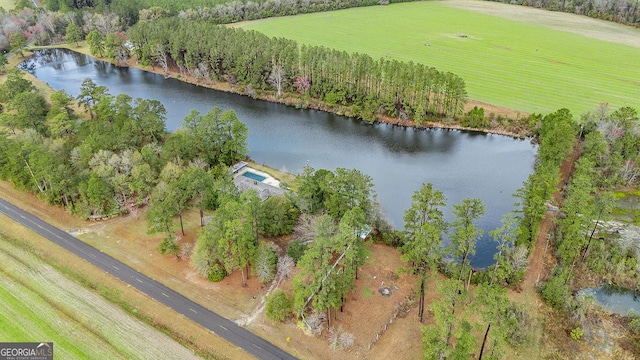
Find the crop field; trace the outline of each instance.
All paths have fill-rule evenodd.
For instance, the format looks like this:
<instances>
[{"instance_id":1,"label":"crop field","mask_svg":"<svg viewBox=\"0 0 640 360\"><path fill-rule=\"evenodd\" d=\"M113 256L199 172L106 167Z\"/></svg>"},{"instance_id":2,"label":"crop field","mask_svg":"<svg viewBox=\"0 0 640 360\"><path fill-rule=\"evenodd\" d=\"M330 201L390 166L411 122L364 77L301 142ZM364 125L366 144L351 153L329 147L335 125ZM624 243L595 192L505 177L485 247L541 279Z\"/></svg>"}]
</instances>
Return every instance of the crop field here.
<instances>
[{"instance_id":1,"label":"crop field","mask_svg":"<svg viewBox=\"0 0 640 360\"><path fill-rule=\"evenodd\" d=\"M366 53L377 59L381 57L423 63L443 71L451 71L466 80L468 95L470 99L527 112L547 113L566 107L575 115L591 110L603 102L614 108L625 106L640 108L640 67L636 64L640 56L640 48L580 35L522 21L518 21L449 6L444 2L429 2L406 3L350 9L337 11L267 19L237 24L245 29L259 31L270 36L294 39L300 43L327 47L350 52ZM640 39L640 32L634 31Z\"/></svg>"},{"instance_id":2,"label":"crop field","mask_svg":"<svg viewBox=\"0 0 640 360\"><path fill-rule=\"evenodd\" d=\"M28 251L19 247L0 233L0 326L0 338L4 341L54 342L54 357L62 359L74 359L97 358L107 359L130 358L195 358L193 353L165 335L134 318L96 294L69 279Z\"/></svg>"}]
</instances>

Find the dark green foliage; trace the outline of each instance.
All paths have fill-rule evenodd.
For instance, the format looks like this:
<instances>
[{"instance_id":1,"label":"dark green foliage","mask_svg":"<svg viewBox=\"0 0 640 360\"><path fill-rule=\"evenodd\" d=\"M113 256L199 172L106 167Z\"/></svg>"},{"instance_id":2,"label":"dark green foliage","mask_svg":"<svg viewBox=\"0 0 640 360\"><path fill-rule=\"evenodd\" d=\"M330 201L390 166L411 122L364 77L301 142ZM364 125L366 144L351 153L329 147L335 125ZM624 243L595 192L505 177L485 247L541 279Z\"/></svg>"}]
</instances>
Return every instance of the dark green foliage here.
<instances>
[{"instance_id":1,"label":"dark green foliage","mask_svg":"<svg viewBox=\"0 0 640 360\"><path fill-rule=\"evenodd\" d=\"M267 318L275 322L281 322L285 320L291 316L293 308L292 300L288 298L282 289L277 289L266 297L266 314Z\"/></svg>"},{"instance_id":2,"label":"dark green foliage","mask_svg":"<svg viewBox=\"0 0 640 360\"><path fill-rule=\"evenodd\" d=\"M182 132L169 137L165 130L166 109L157 100L133 99L123 94L112 96L104 86L98 86L90 79L84 79L77 101L90 113L91 121L79 121L73 111L73 98L63 91L52 93L50 107L31 83L22 78L22 72L12 68L0 90L0 100L4 103L0 123L15 134L10 138L4 134L0 145L0 178L11 181L16 187L37 193L42 199L52 204L62 204L74 213L84 217L103 217L127 212L132 204L143 205L148 203L155 188L156 200L149 208L148 216L151 232L163 232L167 238L173 236L173 216L179 216L191 204L202 210L217 207L221 193L233 194L232 185L227 165L214 162L209 166L198 159L205 158L204 147L197 148ZM221 145L225 160L246 156L245 134L230 114L222 114L223 120L214 124L219 131L226 132L226 138L233 137L233 147L228 146L228 141ZM158 187L160 173L164 174L161 180L162 186ZM192 161L190 166L179 166L175 164L188 164ZM238 149L240 155L233 153L234 149Z\"/></svg>"},{"instance_id":3,"label":"dark green foliage","mask_svg":"<svg viewBox=\"0 0 640 360\"><path fill-rule=\"evenodd\" d=\"M110 59L115 61L118 65L122 66L126 66L126 62L130 56L129 49L126 45L127 40L125 35L121 33L111 33L106 35L104 43L105 55Z\"/></svg>"},{"instance_id":4,"label":"dark green foliage","mask_svg":"<svg viewBox=\"0 0 640 360\"><path fill-rule=\"evenodd\" d=\"M390 230L382 231L377 233L372 236L372 240L389 246L396 247L400 247L404 245L404 240L401 231L397 230L389 229Z\"/></svg>"},{"instance_id":5,"label":"dark green foliage","mask_svg":"<svg viewBox=\"0 0 640 360\"><path fill-rule=\"evenodd\" d=\"M24 73L16 68L12 68L7 71L6 79L0 88L0 102L8 102L14 99L16 95L20 93L27 92L32 93L36 91L35 86L29 81L23 78Z\"/></svg>"},{"instance_id":6,"label":"dark green foliage","mask_svg":"<svg viewBox=\"0 0 640 360\"><path fill-rule=\"evenodd\" d=\"M87 43L89 46L91 54L95 56L100 57L104 56L105 50L105 41L104 37L100 32L96 30L92 30L87 34L86 39Z\"/></svg>"},{"instance_id":7,"label":"dark green foliage","mask_svg":"<svg viewBox=\"0 0 640 360\"><path fill-rule=\"evenodd\" d=\"M271 38L253 31L214 26L209 22L172 17L138 23L127 32L142 63L156 64L164 68L168 62L175 64L176 70L191 72L205 78L212 78L242 84L255 89L272 89L273 77L269 77L275 67L279 69L278 89L287 92L298 91L317 99L322 99L330 105L341 104L357 110L357 115L366 120L375 120L381 115L397 117L400 113L414 114L417 110L426 114L453 115L461 114L467 98L464 81L454 74L441 72L423 65L384 59L375 60L364 54L351 54L321 47L299 46L296 42L280 38ZM309 84L308 88L301 89L302 84ZM201 41L191 41L195 37Z\"/></svg>"},{"instance_id":8,"label":"dark green foliage","mask_svg":"<svg viewBox=\"0 0 640 360\"><path fill-rule=\"evenodd\" d=\"M163 240L159 245L158 249L161 254L166 255L176 255L178 252L180 248L177 242L176 241L175 237L167 237L163 239Z\"/></svg>"},{"instance_id":9,"label":"dark green foliage","mask_svg":"<svg viewBox=\"0 0 640 360\"><path fill-rule=\"evenodd\" d=\"M8 59L6 54L4 53L0 53L0 74L4 72L5 70L5 68L8 63Z\"/></svg>"},{"instance_id":10,"label":"dark green foliage","mask_svg":"<svg viewBox=\"0 0 640 360\"><path fill-rule=\"evenodd\" d=\"M267 236L275 236L291 234L300 214L300 212L290 198L281 194L280 196L272 196L266 199L261 205L258 212L258 222L260 232Z\"/></svg>"},{"instance_id":11,"label":"dark green foliage","mask_svg":"<svg viewBox=\"0 0 640 360\"><path fill-rule=\"evenodd\" d=\"M429 306L433 313L434 322L423 327L422 345L423 351L423 358L432 360L453 358L455 353L456 359L465 358L469 358L469 346L471 342L468 323L464 318L457 315L456 309L463 306L468 299L468 292L463 289L462 282L450 279L447 279L437 282L437 292L440 296L438 300L431 302Z\"/></svg>"},{"instance_id":12,"label":"dark green foliage","mask_svg":"<svg viewBox=\"0 0 640 360\"><path fill-rule=\"evenodd\" d=\"M80 46L78 44L83 38L82 32L81 28L72 22L70 22L67 26L66 30L66 34L67 42L75 44L76 46Z\"/></svg>"},{"instance_id":13,"label":"dark green foliage","mask_svg":"<svg viewBox=\"0 0 640 360\"><path fill-rule=\"evenodd\" d=\"M480 129L486 128L489 124L488 120L484 114L484 108L480 107L474 106L474 108L469 111L464 117L462 121L462 126Z\"/></svg>"},{"instance_id":14,"label":"dark green foliage","mask_svg":"<svg viewBox=\"0 0 640 360\"><path fill-rule=\"evenodd\" d=\"M109 215L114 205L114 193L112 188L101 178L97 175L93 174L88 181L86 188L86 201L94 209L93 213L97 215Z\"/></svg>"},{"instance_id":15,"label":"dark green foliage","mask_svg":"<svg viewBox=\"0 0 640 360\"><path fill-rule=\"evenodd\" d=\"M16 9L17 10L27 8L34 8L34 5L32 1L30 0L17 0L14 9Z\"/></svg>"},{"instance_id":16,"label":"dark green foliage","mask_svg":"<svg viewBox=\"0 0 640 360\"><path fill-rule=\"evenodd\" d=\"M226 272L231 272L235 270L240 270L242 275L242 287L246 286L246 272L249 262L254 259L257 246L255 234L252 225L254 220L251 214L249 203L241 195L241 199L230 197L223 202L218 210L212 214L212 219L206 226L200 229L191 259L191 263L199 274L208 276L214 264L220 263Z\"/></svg>"},{"instance_id":17,"label":"dark green foliage","mask_svg":"<svg viewBox=\"0 0 640 360\"><path fill-rule=\"evenodd\" d=\"M403 253L403 259L413 264L412 271L419 276L420 299L418 312L421 323L424 319L425 294L428 270L435 271L442 258L443 252L442 248L444 231L447 227L441 208L446 205L446 198L442 192L433 188L432 183L424 184L413 194L411 207L405 211L404 220L405 220L404 243L401 249Z\"/></svg>"},{"instance_id":18,"label":"dark green foliage","mask_svg":"<svg viewBox=\"0 0 640 360\"><path fill-rule=\"evenodd\" d=\"M221 164L230 166L238 161L245 159L248 153L248 149L246 145L246 140L248 133L246 125L239 121L234 111L230 110L224 111L218 107L214 107L204 115L193 109L184 120L181 131L184 131L187 136L188 141L193 142L197 153L211 167Z\"/></svg>"},{"instance_id":19,"label":"dark green foliage","mask_svg":"<svg viewBox=\"0 0 640 360\"><path fill-rule=\"evenodd\" d=\"M372 178L356 169L337 168L334 172L323 169L315 171L312 167L306 166L303 173L296 180L298 187L298 207L308 214L314 213L322 209L326 209L327 213L336 220L340 220L347 211L359 208L364 212L368 219L375 217L373 202L375 198Z\"/></svg>"},{"instance_id":20,"label":"dark green foliage","mask_svg":"<svg viewBox=\"0 0 640 360\"><path fill-rule=\"evenodd\" d=\"M27 39L24 34L23 35L21 32L17 32L13 34L10 37L9 41L11 45L11 52L13 52L18 53L21 57L25 56L23 54L23 50L27 43Z\"/></svg>"},{"instance_id":21,"label":"dark green foliage","mask_svg":"<svg viewBox=\"0 0 640 360\"><path fill-rule=\"evenodd\" d=\"M537 133L540 145L535 170L530 176L516 195L520 200L520 205L523 216L519 226L517 244L529 247L535 242L540 223L546 211L546 203L552 196L560 179L560 166L563 160L567 159L573 149L577 133L577 126L569 111L564 108L544 117L535 115L531 116L531 126L537 129Z\"/></svg>"},{"instance_id":22,"label":"dark green foliage","mask_svg":"<svg viewBox=\"0 0 640 360\"><path fill-rule=\"evenodd\" d=\"M306 246L302 241L298 240L293 240L288 243L286 251L287 255L288 255L297 263L304 254L307 248L307 244Z\"/></svg>"},{"instance_id":23,"label":"dark green foliage","mask_svg":"<svg viewBox=\"0 0 640 360\"><path fill-rule=\"evenodd\" d=\"M553 307L564 312L569 308L572 297L571 292L571 288L567 285L566 280L568 273L568 269L556 269L553 276L546 282L542 285L540 293L544 301Z\"/></svg>"},{"instance_id":24,"label":"dark green foliage","mask_svg":"<svg viewBox=\"0 0 640 360\"><path fill-rule=\"evenodd\" d=\"M315 238L300 260L297 265L301 270L294 280L294 303L295 311L300 315L308 311L309 305L318 313L327 312L328 316L331 311L340 308L345 302L347 293L353 288L353 283L357 275L357 270L364 262L366 255L363 249L363 241L360 235L366 226L364 212L357 207L347 211L338 224L331 216L325 214L316 221ZM330 327L331 317L327 316L327 326Z\"/></svg>"},{"instance_id":25,"label":"dark green foliage","mask_svg":"<svg viewBox=\"0 0 640 360\"><path fill-rule=\"evenodd\" d=\"M190 161L196 158L198 151L193 141L190 141L190 136L186 133L181 131L175 132L177 133L168 134L163 145L161 156L163 161L176 161L180 160L185 161Z\"/></svg>"},{"instance_id":26,"label":"dark green foliage","mask_svg":"<svg viewBox=\"0 0 640 360\"><path fill-rule=\"evenodd\" d=\"M80 93L77 97L78 104L82 104L89 113L92 119L93 117L93 108L103 96L108 94L108 89L103 86L98 86L89 78L85 78L80 87Z\"/></svg>"},{"instance_id":27,"label":"dark green foliage","mask_svg":"<svg viewBox=\"0 0 640 360\"><path fill-rule=\"evenodd\" d=\"M14 96L12 100L7 105L7 110L15 112L14 119L16 127L20 129L25 129L29 128L35 130L41 134L46 135L46 129L45 118L48 111L48 107L45 98L40 93L26 92L21 92Z\"/></svg>"},{"instance_id":28,"label":"dark green foliage","mask_svg":"<svg viewBox=\"0 0 640 360\"><path fill-rule=\"evenodd\" d=\"M463 199L461 204L452 206L454 207L453 213L455 217L451 224L451 227L453 231L450 235L450 252L454 259L460 259L460 271L457 279L462 280L466 273L466 268L470 266L469 256L475 255L475 245L477 241L483 234L483 230L477 227L474 223L477 219L485 213L485 206L481 199L476 198L472 199Z\"/></svg>"},{"instance_id":29,"label":"dark green foliage","mask_svg":"<svg viewBox=\"0 0 640 360\"><path fill-rule=\"evenodd\" d=\"M223 280L227 275L227 273L224 267L221 263L216 262L211 266L210 267L207 276L208 280L212 282L218 282Z\"/></svg>"},{"instance_id":30,"label":"dark green foliage","mask_svg":"<svg viewBox=\"0 0 640 360\"><path fill-rule=\"evenodd\" d=\"M333 176L329 176L326 184L327 188L326 192L327 196L324 203L328 213L330 215L337 220L341 219L346 212L357 207L364 211L365 214L369 214L372 209L372 205L371 201L374 197L373 182L371 177L362 173L356 169L337 168L333 174Z\"/></svg>"},{"instance_id":31,"label":"dark green foliage","mask_svg":"<svg viewBox=\"0 0 640 360\"><path fill-rule=\"evenodd\" d=\"M329 171L324 169L315 170L309 166L305 166L302 173L295 179L298 189L297 193L299 200L299 207L306 213L313 214L324 208L324 202L327 197L328 187L327 183L329 178L333 174Z\"/></svg>"},{"instance_id":32,"label":"dark green foliage","mask_svg":"<svg viewBox=\"0 0 640 360\"><path fill-rule=\"evenodd\" d=\"M524 345L527 337L527 328L529 324L529 318L523 306L514 304L508 297L506 289L498 286L493 286L482 284L474 290L474 298L470 308L474 313L480 315L482 328L486 328L487 324L492 324L488 336L486 346L483 353L486 356L493 353L493 358L500 359L504 352L505 343L515 347Z\"/></svg>"},{"instance_id":33,"label":"dark green foliage","mask_svg":"<svg viewBox=\"0 0 640 360\"><path fill-rule=\"evenodd\" d=\"M572 150L575 142L576 135L578 134L577 125L568 109L560 109L554 113L546 115L541 121L541 125L537 132L540 143L540 148L538 154L540 161L549 163L558 166Z\"/></svg>"}]
</instances>

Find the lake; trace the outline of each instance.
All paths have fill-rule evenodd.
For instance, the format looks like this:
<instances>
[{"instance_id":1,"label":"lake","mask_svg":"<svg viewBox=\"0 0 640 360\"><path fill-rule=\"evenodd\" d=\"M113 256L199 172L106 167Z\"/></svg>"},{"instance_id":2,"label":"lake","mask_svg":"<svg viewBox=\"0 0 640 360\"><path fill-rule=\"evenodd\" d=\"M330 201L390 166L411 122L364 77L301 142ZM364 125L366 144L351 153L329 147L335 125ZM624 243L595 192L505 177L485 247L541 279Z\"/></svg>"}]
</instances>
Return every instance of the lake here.
<instances>
[{"instance_id":1,"label":"lake","mask_svg":"<svg viewBox=\"0 0 640 360\"><path fill-rule=\"evenodd\" d=\"M466 198L480 198L485 202L487 212L477 223L486 233L478 243L476 255L471 258L474 267L486 267L494 262L495 244L487 233L500 225L502 215L513 210L516 199L512 196L532 171L537 147L527 140L476 132L436 129L413 129L381 123L369 124L356 119L313 110L299 109L197 86L136 69L119 67L64 49L38 50L23 65L38 78L58 90L63 89L74 97L79 94L82 81L90 77L96 84L106 86L113 96L124 92L134 98L156 99L162 102L167 110L167 129L173 131L180 127L183 119L192 108L204 113L215 106L225 109L234 109L239 119L248 126L248 146L252 160L276 169L299 173L306 164L318 169L355 168L372 177L379 202L390 223L397 228L402 228L404 211L410 207L412 194L424 183L431 183L445 194L449 205L445 212L447 219L451 219L451 206Z\"/></svg>"}]
</instances>

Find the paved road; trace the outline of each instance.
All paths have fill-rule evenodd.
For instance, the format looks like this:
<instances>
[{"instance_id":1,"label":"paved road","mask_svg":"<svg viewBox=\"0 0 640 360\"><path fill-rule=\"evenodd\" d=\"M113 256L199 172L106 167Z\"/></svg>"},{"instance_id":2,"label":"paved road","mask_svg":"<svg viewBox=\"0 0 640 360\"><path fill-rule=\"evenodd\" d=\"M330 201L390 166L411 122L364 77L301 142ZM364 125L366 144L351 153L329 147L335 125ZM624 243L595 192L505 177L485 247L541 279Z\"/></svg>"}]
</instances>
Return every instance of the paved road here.
<instances>
[{"instance_id":1,"label":"paved road","mask_svg":"<svg viewBox=\"0 0 640 360\"><path fill-rule=\"evenodd\" d=\"M141 291L156 300L210 330L216 334L260 359L294 359L296 358L276 346L225 318L209 310L195 302L117 260L33 215L0 198L0 212L71 252Z\"/></svg>"}]
</instances>

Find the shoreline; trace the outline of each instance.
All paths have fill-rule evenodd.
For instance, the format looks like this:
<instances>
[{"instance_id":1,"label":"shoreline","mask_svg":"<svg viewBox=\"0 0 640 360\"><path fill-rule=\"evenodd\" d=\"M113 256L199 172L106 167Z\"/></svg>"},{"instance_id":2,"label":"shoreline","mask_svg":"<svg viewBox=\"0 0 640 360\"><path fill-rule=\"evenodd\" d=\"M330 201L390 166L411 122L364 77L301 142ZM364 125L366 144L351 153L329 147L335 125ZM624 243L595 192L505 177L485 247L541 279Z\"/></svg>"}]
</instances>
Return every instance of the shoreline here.
<instances>
[{"instance_id":1,"label":"shoreline","mask_svg":"<svg viewBox=\"0 0 640 360\"><path fill-rule=\"evenodd\" d=\"M337 105L333 108L328 106L318 99L311 98L307 100L296 96L292 96L288 92L279 98L273 95L273 91L263 90L255 90L255 96L251 96L253 99L266 101L294 107L322 111L342 116L351 117L349 107ZM127 66L128 67L156 74L194 85L215 90L246 96L250 96L246 93L244 85L236 85L215 80L199 81L191 77L183 76L178 72L172 70L165 74L161 68L153 66L144 66L140 64L135 56L129 59ZM504 136L523 140L531 138L531 134L514 132L502 129L481 129L465 127L460 125L429 121L423 126L417 127L409 120L379 116L373 123L381 123L408 128L421 129L436 129L465 131ZM464 111L468 111L475 106L482 107L491 114L496 111L510 121L515 121L512 116L519 118L528 116L528 113L471 100L468 101ZM106 58L97 57L91 54L86 44L80 47L74 47L68 44L59 44L51 46L41 46L31 47L30 50L49 49L66 49L86 55L98 60L118 66L115 62ZM364 122L367 120L357 119Z\"/></svg>"}]
</instances>

